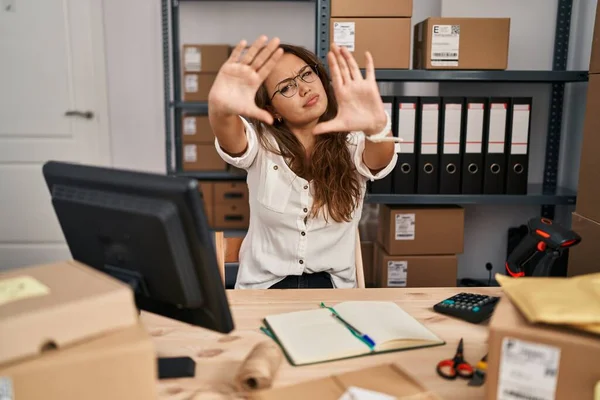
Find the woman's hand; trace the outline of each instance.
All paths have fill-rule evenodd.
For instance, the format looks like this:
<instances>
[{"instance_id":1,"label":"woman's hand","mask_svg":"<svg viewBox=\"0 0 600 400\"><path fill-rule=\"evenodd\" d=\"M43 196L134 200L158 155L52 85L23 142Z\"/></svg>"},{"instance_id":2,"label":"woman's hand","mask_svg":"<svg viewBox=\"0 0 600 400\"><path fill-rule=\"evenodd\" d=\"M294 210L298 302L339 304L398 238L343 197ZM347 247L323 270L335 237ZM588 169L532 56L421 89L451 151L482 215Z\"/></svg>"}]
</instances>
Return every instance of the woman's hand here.
<instances>
[{"instance_id":1,"label":"woman's hand","mask_svg":"<svg viewBox=\"0 0 600 400\"><path fill-rule=\"evenodd\" d=\"M257 107L255 101L255 96L260 86L269 74L283 53L283 49L279 49L280 39L274 38L265 45L267 37L261 35L243 55L242 53L247 44L243 40L236 46L228 60L222 65L212 86L208 97L209 107L209 113L218 116L241 115L263 121L269 124L273 124L273 118L271 114Z\"/></svg>"},{"instance_id":2,"label":"woman's hand","mask_svg":"<svg viewBox=\"0 0 600 400\"><path fill-rule=\"evenodd\" d=\"M374 63L370 53L366 52L366 78L364 78L352 54L345 48L340 48L333 43L332 48L328 55L328 59L334 92L338 103L338 113L334 119L317 124L314 131L315 135L332 132L363 131L366 135L377 134L386 127L387 119L383 104L375 78Z\"/></svg>"}]
</instances>

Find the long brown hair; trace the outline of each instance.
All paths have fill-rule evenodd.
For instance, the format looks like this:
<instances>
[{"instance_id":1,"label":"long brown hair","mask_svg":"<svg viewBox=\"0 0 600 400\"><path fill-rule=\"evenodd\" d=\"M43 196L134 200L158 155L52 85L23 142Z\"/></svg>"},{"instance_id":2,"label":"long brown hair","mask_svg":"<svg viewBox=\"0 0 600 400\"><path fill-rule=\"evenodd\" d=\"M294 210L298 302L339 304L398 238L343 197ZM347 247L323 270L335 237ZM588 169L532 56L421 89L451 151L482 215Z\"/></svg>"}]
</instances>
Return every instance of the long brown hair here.
<instances>
[{"instance_id":1,"label":"long brown hair","mask_svg":"<svg viewBox=\"0 0 600 400\"><path fill-rule=\"evenodd\" d=\"M267 128L262 122L253 119L262 145L266 149L282 156L295 174L305 179L313 181L314 193L314 201L310 216L314 217L326 207L325 218L329 216L337 222L350 221L361 194L361 188L353 161L347 146L348 132L333 133L317 135L311 156L307 157L305 148L286 125L282 122L275 121L274 125ZM298 57L314 68L325 89L328 102L328 106L324 114L320 117L319 122L330 120L336 116L338 107L327 71L322 64L313 53L301 47L285 44L279 45L285 53L289 53ZM255 100L259 108L268 109L271 104L268 92L263 84L258 91ZM271 132L280 150L274 148L266 136L267 131Z\"/></svg>"}]
</instances>

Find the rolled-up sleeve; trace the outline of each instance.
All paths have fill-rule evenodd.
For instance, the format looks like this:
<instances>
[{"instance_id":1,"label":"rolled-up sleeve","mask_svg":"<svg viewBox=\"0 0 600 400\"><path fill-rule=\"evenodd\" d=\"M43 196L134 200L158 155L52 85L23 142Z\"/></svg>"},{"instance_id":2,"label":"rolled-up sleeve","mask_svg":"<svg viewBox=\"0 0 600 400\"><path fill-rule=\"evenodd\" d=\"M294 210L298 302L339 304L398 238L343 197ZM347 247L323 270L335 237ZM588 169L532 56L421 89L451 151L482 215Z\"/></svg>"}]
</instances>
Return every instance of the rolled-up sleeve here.
<instances>
[{"instance_id":1,"label":"rolled-up sleeve","mask_svg":"<svg viewBox=\"0 0 600 400\"><path fill-rule=\"evenodd\" d=\"M359 133L355 133L351 140L354 150L353 160L358 172L366 178L372 181L382 179L392 172L396 165L398 156L396 152L394 152L393 156L389 163L382 169L375 174L373 174L369 168L364 162L363 155L365 148L365 138L363 134Z\"/></svg>"},{"instance_id":2,"label":"rolled-up sleeve","mask_svg":"<svg viewBox=\"0 0 600 400\"><path fill-rule=\"evenodd\" d=\"M244 118L240 116L241 119L245 127L245 133L248 145L244 153L235 157L228 154L221 148L217 138L215 138L215 145L217 152L224 161L233 166L243 169L248 169L253 163L258 153L259 149L258 136L254 127Z\"/></svg>"}]
</instances>

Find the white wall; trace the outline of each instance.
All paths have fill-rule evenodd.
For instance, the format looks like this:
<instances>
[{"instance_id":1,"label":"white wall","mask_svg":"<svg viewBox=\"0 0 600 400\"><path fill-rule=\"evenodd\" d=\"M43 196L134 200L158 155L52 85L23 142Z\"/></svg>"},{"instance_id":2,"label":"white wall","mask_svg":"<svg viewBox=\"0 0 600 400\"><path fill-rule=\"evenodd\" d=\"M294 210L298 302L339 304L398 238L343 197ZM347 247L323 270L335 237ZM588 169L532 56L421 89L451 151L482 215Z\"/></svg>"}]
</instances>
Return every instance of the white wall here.
<instances>
[{"instance_id":1,"label":"white wall","mask_svg":"<svg viewBox=\"0 0 600 400\"><path fill-rule=\"evenodd\" d=\"M162 45L161 26L161 1L135 0L103 0L108 94L112 158L114 167L141 170L161 173L166 171L165 132L163 90Z\"/></svg>"}]
</instances>

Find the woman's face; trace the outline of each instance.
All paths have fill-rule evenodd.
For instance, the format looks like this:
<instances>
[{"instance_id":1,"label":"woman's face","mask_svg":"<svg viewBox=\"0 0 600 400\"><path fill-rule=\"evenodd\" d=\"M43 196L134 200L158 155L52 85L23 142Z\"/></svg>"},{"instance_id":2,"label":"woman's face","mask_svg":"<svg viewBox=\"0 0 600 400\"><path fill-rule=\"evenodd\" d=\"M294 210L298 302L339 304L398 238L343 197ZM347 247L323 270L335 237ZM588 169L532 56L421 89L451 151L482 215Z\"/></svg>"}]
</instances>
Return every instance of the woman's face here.
<instances>
[{"instance_id":1,"label":"woman's face","mask_svg":"<svg viewBox=\"0 0 600 400\"><path fill-rule=\"evenodd\" d=\"M265 86L274 109L274 118L282 118L288 124L294 126L304 126L315 122L325 113L328 103L326 92L320 79L313 66L308 64L303 60L295 55L286 53L280 59L265 81Z\"/></svg>"}]
</instances>

